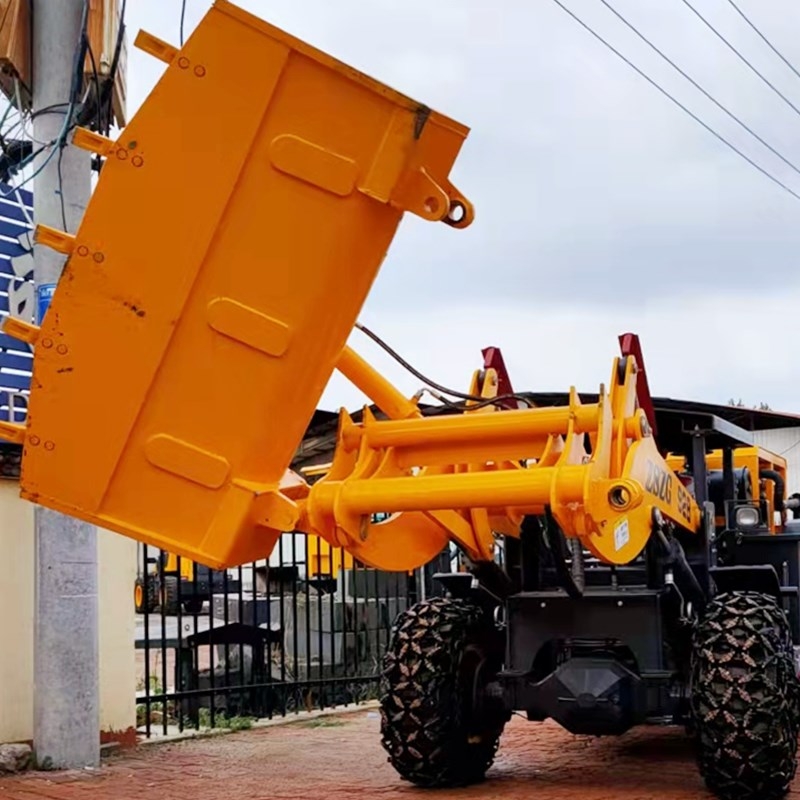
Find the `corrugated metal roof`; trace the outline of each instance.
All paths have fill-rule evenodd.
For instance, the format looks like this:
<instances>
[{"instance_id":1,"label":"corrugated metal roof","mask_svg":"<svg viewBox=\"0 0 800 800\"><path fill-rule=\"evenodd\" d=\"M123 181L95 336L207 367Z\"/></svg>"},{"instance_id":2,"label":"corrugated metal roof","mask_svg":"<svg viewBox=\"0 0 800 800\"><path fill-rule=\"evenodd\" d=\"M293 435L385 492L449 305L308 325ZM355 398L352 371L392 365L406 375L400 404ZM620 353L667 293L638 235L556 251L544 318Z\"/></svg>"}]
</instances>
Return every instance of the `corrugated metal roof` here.
<instances>
[{"instance_id":1,"label":"corrugated metal roof","mask_svg":"<svg viewBox=\"0 0 800 800\"><path fill-rule=\"evenodd\" d=\"M653 402L657 412L664 411L703 414L711 414L750 431L764 430L778 428L800 427L800 415L780 412L744 408L735 406L715 404L661 397L654 397ZM522 393L538 405L565 405L568 401L568 393L559 392L555 393ZM597 394L579 393L583 402L594 402L597 398Z\"/></svg>"}]
</instances>

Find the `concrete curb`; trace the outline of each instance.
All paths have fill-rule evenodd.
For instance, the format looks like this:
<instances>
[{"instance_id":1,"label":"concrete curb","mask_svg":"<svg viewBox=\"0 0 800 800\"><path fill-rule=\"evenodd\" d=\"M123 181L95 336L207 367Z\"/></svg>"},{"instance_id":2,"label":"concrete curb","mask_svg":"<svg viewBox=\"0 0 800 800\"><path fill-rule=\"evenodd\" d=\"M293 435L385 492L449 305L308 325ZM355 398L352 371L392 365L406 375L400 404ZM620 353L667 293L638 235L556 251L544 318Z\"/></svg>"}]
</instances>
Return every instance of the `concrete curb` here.
<instances>
[{"instance_id":1,"label":"concrete curb","mask_svg":"<svg viewBox=\"0 0 800 800\"><path fill-rule=\"evenodd\" d=\"M196 739L202 739L254 730L313 721L320 718L343 716L361 712L376 711L379 707L379 703L376 699L356 705L336 707L312 711L305 711L283 717L279 717L254 721L249 728L239 729L221 728L194 730L189 730L174 734L160 735L147 739L143 739L137 743L136 748L169 744Z\"/></svg>"}]
</instances>

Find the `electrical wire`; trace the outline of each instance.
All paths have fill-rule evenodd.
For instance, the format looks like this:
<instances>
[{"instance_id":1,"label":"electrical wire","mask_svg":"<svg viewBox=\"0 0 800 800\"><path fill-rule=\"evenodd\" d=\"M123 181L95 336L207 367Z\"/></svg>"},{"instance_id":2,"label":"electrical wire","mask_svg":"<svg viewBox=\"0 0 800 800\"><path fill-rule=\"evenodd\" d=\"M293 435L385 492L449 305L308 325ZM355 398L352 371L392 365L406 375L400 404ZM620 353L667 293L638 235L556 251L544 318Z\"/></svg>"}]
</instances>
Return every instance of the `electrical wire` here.
<instances>
[{"instance_id":1,"label":"electrical wire","mask_svg":"<svg viewBox=\"0 0 800 800\"><path fill-rule=\"evenodd\" d=\"M753 160L704 121L637 66L567 7L559 0L551 0L582 27L610 50L661 93L675 104L701 126L743 159L759 172L796 199L800 201L800 195Z\"/></svg>"},{"instance_id":2,"label":"electrical wire","mask_svg":"<svg viewBox=\"0 0 800 800\"><path fill-rule=\"evenodd\" d=\"M26 206L18 187L13 190L17 199L18 205L29 227L25 234L28 246L25 249L23 246L23 251L28 254L33 253L33 243L31 237L31 233L35 226L34 221Z\"/></svg>"},{"instance_id":3,"label":"electrical wire","mask_svg":"<svg viewBox=\"0 0 800 800\"><path fill-rule=\"evenodd\" d=\"M74 56L73 77L70 93L70 109L65 118L65 126L72 124L72 111L78 99L83 84L84 66L87 50L90 54L94 70L95 79L97 77L96 66L88 35L88 22L89 0L85 0L83 10L81 24L81 37ZM66 132L57 142L55 146L58 150L57 171L60 206L64 232L68 231L63 185L62 166L63 152L66 145ZM78 119L74 124L78 125Z\"/></svg>"},{"instance_id":4,"label":"electrical wire","mask_svg":"<svg viewBox=\"0 0 800 800\"><path fill-rule=\"evenodd\" d=\"M187 0L182 0L181 12L180 21L180 46L183 47L184 43L184 36L185 16Z\"/></svg>"},{"instance_id":5,"label":"electrical wire","mask_svg":"<svg viewBox=\"0 0 800 800\"><path fill-rule=\"evenodd\" d=\"M11 196L11 194L22 188L32 181L42 172L54 155L56 140L51 144L41 146L20 162L16 170L20 170L31 163L42 153L50 147L51 151L44 163L39 166L35 172L21 183L15 186L10 187L11 191L7 193L0 191L0 197L6 198Z\"/></svg>"},{"instance_id":6,"label":"electrical wire","mask_svg":"<svg viewBox=\"0 0 800 800\"><path fill-rule=\"evenodd\" d=\"M2 133L2 129L5 124L8 117L14 105L9 101L1 119L0 120L0 146L5 151L5 138Z\"/></svg>"},{"instance_id":7,"label":"electrical wire","mask_svg":"<svg viewBox=\"0 0 800 800\"><path fill-rule=\"evenodd\" d=\"M46 145L48 143L37 140L34 136L32 130L29 130L26 124L26 113L20 113L20 124L23 136L35 144ZM20 82L18 78L14 78L14 82L15 96L18 108L22 108L21 94L20 89Z\"/></svg>"},{"instance_id":8,"label":"electrical wire","mask_svg":"<svg viewBox=\"0 0 800 800\"><path fill-rule=\"evenodd\" d=\"M448 409L460 412L473 411L492 405L496 405L508 400L516 400L519 402L524 402L530 409L535 405L527 398L522 395L514 394L508 394L485 398L464 403L460 403L454 402L438 392L430 389L425 389L418 393L417 397L426 392L439 401Z\"/></svg>"},{"instance_id":9,"label":"electrical wire","mask_svg":"<svg viewBox=\"0 0 800 800\"><path fill-rule=\"evenodd\" d=\"M732 44L687 0L681 0L718 38L770 88L789 106L800 116L800 109L796 106L770 81Z\"/></svg>"},{"instance_id":10,"label":"electrical wire","mask_svg":"<svg viewBox=\"0 0 800 800\"><path fill-rule=\"evenodd\" d=\"M123 41L126 30L125 22L126 8L126 0L123 0L120 15L118 33L109 73L103 84L102 95L98 100L99 109L98 113L99 117L98 126L99 132L109 135L111 127L111 120L113 116L113 91L116 80ZM103 110L107 111L107 118L103 120Z\"/></svg>"},{"instance_id":11,"label":"electrical wire","mask_svg":"<svg viewBox=\"0 0 800 800\"><path fill-rule=\"evenodd\" d=\"M3 138L7 139L11 138L11 134L18 128L21 128L22 119L17 119L17 121L12 124L8 127L4 129L3 134Z\"/></svg>"},{"instance_id":12,"label":"electrical wire","mask_svg":"<svg viewBox=\"0 0 800 800\"><path fill-rule=\"evenodd\" d=\"M533 404L523 395L512 394L503 395L493 398L486 398L453 390L433 381L417 370L404 359L380 337L365 326L357 322L355 327L370 338L384 350L403 367L423 383L443 394L469 401L476 404L465 407L460 407L464 410L495 404L505 400L515 399L530 406ZM449 405L458 408L458 404L453 404L449 401L445 401Z\"/></svg>"},{"instance_id":13,"label":"electrical wire","mask_svg":"<svg viewBox=\"0 0 800 800\"><path fill-rule=\"evenodd\" d=\"M786 57L780 52L739 7L733 0L728 0L729 3L742 18L767 45L792 71L796 76L800 78L800 73Z\"/></svg>"},{"instance_id":14,"label":"electrical wire","mask_svg":"<svg viewBox=\"0 0 800 800\"><path fill-rule=\"evenodd\" d=\"M19 81L15 76L14 81L14 93L17 103L16 107L11 98L7 98L7 105L0 121L0 149L5 157L10 157L9 148L21 144L12 134L17 128L22 128L24 121L24 112L19 111L22 107L20 94ZM21 210L26 219L32 225L31 221L21 197L17 191L17 199ZM11 124L10 118L13 113L19 114L17 120ZM13 158L8 168L9 179L13 169ZM24 138L25 132L23 127L22 133ZM2 30L2 24L0 24L0 30Z\"/></svg>"},{"instance_id":15,"label":"electrical wire","mask_svg":"<svg viewBox=\"0 0 800 800\"><path fill-rule=\"evenodd\" d=\"M52 113L58 113L58 110L68 106L70 104L67 102L63 102L61 103L55 103L37 110L29 115L31 120L32 120L43 114Z\"/></svg>"},{"instance_id":16,"label":"electrical wire","mask_svg":"<svg viewBox=\"0 0 800 800\"><path fill-rule=\"evenodd\" d=\"M658 54L709 100L755 138L795 172L800 174L800 168L787 158L780 152L766 141L736 115L714 97L652 42L607 0L599 0L606 7L645 43Z\"/></svg>"},{"instance_id":17,"label":"electrical wire","mask_svg":"<svg viewBox=\"0 0 800 800\"><path fill-rule=\"evenodd\" d=\"M59 153L57 163L57 168L59 187L60 210L61 210L63 228L64 232L68 230L63 189L62 162L64 148L62 144L59 148Z\"/></svg>"},{"instance_id":18,"label":"electrical wire","mask_svg":"<svg viewBox=\"0 0 800 800\"><path fill-rule=\"evenodd\" d=\"M102 131L102 108L100 103L101 97L101 93L100 84L95 56L90 41L87 36L86 41L87 49L92 68L92 78L95 88L95 124L98 131Z\"/></svg>"},{"instance_id":19,"label":"electrical wire","mask_svg":"<svg viewBox=\"0 0 800 800\"><path fill-rule=\"evenodd\" d=\"M50 148L50 152L45 159L31 175L19 185L10 187L12 191L18 190L36 178L46 168L57 152L60 154L69 133L77 124L77 120L73 120L74 112L83 79L83 63L85 59L86 53L89 0L84 0L81 23L81 36L76 46L73 62L73 72L68 107L64 115L64 121L58 136L51 142L44 145L20 162L17 166L18 171L34 161L45 149ZM8 197L11 193L4 193L0 191L0 197Z\"/></svg>"}]
</instances>

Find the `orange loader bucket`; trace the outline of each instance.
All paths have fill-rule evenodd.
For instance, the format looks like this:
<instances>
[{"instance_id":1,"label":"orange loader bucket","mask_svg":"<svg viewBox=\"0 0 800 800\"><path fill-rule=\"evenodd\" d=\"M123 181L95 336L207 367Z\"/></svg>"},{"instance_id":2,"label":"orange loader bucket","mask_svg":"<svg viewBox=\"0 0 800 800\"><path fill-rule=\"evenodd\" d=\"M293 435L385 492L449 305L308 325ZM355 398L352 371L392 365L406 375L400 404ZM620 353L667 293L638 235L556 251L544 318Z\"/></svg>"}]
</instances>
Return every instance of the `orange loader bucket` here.
<instances>
[{"instance_id":1,"label":"orange loader bucket","mask_svg":"<svg viewBox=\"0 0 800 800\"><path fill-rule=\"evenodd\" d=\"M6 331L35 343L35 357L27 430L2 429L25 443L20 493L30 500L219 569L266 556L282 531L292 530L305 483L287 484L284 477L405 212L462 228L472 221L472 208L447 179L469 129L225 2L217 1L180 51L143 33L136 44L169 64L162 78L116 142L81 130L74 142L106 156L101 177L75 238L40 226L36 238L70 255L41 330L11 320ZM224 108L224 126L213 119Z\"/></svg>"}]
</instances>

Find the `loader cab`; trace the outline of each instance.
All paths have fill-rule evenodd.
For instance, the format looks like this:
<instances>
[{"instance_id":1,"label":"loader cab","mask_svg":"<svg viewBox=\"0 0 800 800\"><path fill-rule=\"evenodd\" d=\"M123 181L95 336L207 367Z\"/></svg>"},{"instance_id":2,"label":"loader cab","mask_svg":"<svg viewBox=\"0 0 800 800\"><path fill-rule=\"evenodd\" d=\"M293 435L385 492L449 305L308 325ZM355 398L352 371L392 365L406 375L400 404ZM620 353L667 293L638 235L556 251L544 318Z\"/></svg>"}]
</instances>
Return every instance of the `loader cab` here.
<instances>
[{"instance_id":1,"label":"loader cab","mask_svg":"<svg viewBox=\"0 0 800 800\"><path fill-rule=\"evenodd\" d=\"M800 508L800 497L786 497L786 459L757 445L752 433L711 414L673 414L666 412L659 417L662 446L668 447L667 461L691 488L698 503L707 503L706 537L693 542L682 536L689 559L701 580L707 579L712 595L738 590L760 592L774 597L788 617L795 648L800 646L800 521L795 519L794 507Z\"/></svg>"}]
</instances>

